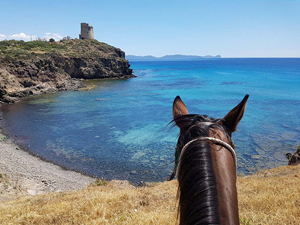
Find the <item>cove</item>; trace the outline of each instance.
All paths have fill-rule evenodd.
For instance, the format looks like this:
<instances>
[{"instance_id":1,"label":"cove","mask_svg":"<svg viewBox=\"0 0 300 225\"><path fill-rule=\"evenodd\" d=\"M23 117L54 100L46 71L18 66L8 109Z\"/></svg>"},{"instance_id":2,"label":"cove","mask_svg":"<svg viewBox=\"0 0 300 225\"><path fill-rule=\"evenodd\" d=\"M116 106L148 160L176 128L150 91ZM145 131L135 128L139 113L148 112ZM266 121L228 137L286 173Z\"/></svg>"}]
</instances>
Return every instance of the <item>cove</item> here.
<instances>
[{"instance_id":1,"label":"cove","mask_svg":"<svg viewBox=\"0 0 300 225\"><path fill-rule=\"evenodd\" d=\"M172 120L172 101L179 94L192 113L197 113L221 118L242 99L245 94L250 95L245 115L233 137L236 147L239 174L249 174L259 170L287 164L284 152L292 152L299 146L300 122L298 118L300 114L300 59L214 59L212 60L170 62L130 62L137 78L125 80L91 80L86 82L90 85L95 85L95 88L87 91L70 91L31 97L11 105L7 105L1 108L4 132L34 154L67 168L105 179L126 179L136 184L142 181L164 181L171 172L173 165L166 165L174 160L174 149L179 130L166 125Z\"/></svg>"}]
</instances>

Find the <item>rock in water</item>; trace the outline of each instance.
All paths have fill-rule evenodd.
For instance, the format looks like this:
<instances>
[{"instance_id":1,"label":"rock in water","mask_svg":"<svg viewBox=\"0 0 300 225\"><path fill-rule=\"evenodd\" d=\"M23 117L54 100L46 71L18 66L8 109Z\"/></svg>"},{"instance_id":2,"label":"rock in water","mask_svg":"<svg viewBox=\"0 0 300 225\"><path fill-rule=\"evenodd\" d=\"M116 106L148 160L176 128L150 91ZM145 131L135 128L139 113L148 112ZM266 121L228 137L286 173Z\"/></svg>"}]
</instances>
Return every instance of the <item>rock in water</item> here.
<instances>
[{"instance_id":1,"label":"rock in water","mask_svg":"<svg viewBox=\"0 0 300 225\"><path fill-rule=\"evenodd\" d=\"M289 160L288 165L295 165L300 163L300 146L299 146L293 155L290 153L286 153L286 156L288 160Z\"/></svg>"}]
</instances>

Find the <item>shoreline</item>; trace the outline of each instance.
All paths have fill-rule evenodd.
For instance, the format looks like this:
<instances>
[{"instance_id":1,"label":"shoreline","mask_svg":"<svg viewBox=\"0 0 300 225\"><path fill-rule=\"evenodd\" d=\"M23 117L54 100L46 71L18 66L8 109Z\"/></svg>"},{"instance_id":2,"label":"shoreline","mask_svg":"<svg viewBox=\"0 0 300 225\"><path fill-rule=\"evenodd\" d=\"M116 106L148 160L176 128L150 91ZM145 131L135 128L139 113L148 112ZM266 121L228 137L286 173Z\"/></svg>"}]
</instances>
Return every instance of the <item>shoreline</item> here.
<instances>
[{"instance_id":1,"label":"shoreline","mask_svg":"<svg viewBox=\"0 0 300 225\"><path fill-rule=\"evenodd\" d=\"M70 191L79 190L84 188L95 182L97 178L72 170L70 170L59 165L53 163L33 154L27 149L15 143L13 138L8 137L3 133L2 126L2 115L0 110L0 202L9 200L26 195L35 195L65 191ZM71 90L82 91L89 90L95 88L95 85L89 84L85 80L71 79L79 82L80 84L73 88L65 90L67 91ZM108 78L110 79L126 79L137 76L133 75L129 76L125 76L116 78ZM19 101L29 97L30 95L15 99ZM0 100L0 108L9 103L1 102ZM51 92L35 93L35 95L39 95L54 92L50 91ZM103 78L95 80L102 80L107 78ZM55 93L62 90L56 90Z\"/></svg>"},{"instance_id":2,"label":"shoreline","mask_svg":"<svg viewBox=\"0 0 300 225\"><path fill-rule=\"evenodd\" d=\"M96 179L78 172L67 170L50 162L45 161L38 157L31 154L24 150L9 138L5 138L0 129L0 202L21 196L28 195L36 195L46 193L77 190L82 189L88 186L96 180Z\"/></svg>"},{"instance_id":3,"label":"shoreline","mask_svg":"<svg viewBox=\"0 0 300 225\"><path fill-rule=\"evenodd\" d=\"M72 186L61 191L79 190L76 191L58 194L52 194L37 196L29 196L45 193L51 193L59 191L47 188L38 193L28 193L34 190L32 188L27 190L28 194L20 193L11 193L10 195L0 192L1 217L0 222L4 224L10 223L17 224L21 223L28 224L72 224L76 223L101 224L130 224L134 223L143 224L151 224L155 220L156 224L175 224L177 216L177 209L178 202L176 196L178 185L177 180L153 184L145 187L137 189L127 181L119 181L113 180L106 184L94 184L92 187L82 190L87 183L80 187L76 187ZM298 224L299 212L299 197L300 192L299 185L300 164L293 166L282 166L271 169L259 171L255 174L247 176L238 176L237 184L240 218L241 224ZM64 170L50 163L42 161L47 167L46 169L51 168L55 168L44 174L41 170L41 177L46 176L47 180L42 180L32 176L31 185L34 185L34 181L39 181L39 187L46 186L48 181L53 180L49 178L49 174L55 174L55 170L61 172L64 178L70 172L78 177L83 176L71 171ZM40 162L41 160L33 156L22 150L12 149L16 146L10 138L3 141L3 137L0 130L0 151L3 146L9 147L11 151L22 152L20 156L27 155L25 160L32 158ZM1 176L2 164L1 153L0 155L0 188L3 180ZM61 182L69 184L67 179Z\"/></svg>"},{"instance_id":4,"label":"shoreline","mask_svg":"<svg viewBox=\"0 0 300 225\"><path fill-rule=\"evenodd\" d=\"M83 189L88 186L96 180L96 178L71 170L62 167L31 153L25 148L15 143L13 137L9 137L3 139L4 136L1 124L2 120L1 111L0 114L0 202L10 200L25 195L37 195L47 193L52 193L64 191L71 191ZM85 89L94 88L95 85L88 85L85 82ZM261 169L251 175L258 174L266 169Z\"/></svg>"},{"instance_id":5,"label":"shoreline","mask_svg":"<svg viewBox=\"0 0 300 225\"><path fill-rule=\"evenodd\" d=\"M0 202L3 202L11 200L24 196L31 196L49 193L80 190L87 187L96 181L96 178L71 170L66 169L60 166L32 154L22 147L15 143L13 139L5 136L0 125ZM271 172L281 168L292 168L294 167L285 165L269 169L263 169L258 171L250 176L267 177L272 176L273 172ZM241 178L249 176L237 175ZM284 172L282 175L288 174L290 172Z\"/></svg>"}]
</instances>

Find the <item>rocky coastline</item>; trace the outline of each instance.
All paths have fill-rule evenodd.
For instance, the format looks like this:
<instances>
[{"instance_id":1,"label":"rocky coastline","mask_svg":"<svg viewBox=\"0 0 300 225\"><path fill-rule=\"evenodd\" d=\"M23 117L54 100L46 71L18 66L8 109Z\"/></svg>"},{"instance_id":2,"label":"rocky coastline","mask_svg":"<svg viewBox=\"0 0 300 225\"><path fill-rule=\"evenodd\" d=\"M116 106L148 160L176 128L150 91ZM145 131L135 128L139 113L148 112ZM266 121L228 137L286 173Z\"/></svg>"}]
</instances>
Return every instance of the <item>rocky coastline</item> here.
<instances>
[{"instance_id":1,"label":"rocky coastline","mask_svg":"<svg viewBox=\"0 0 300 225\"><path fill-rule=\"evenodd\" d=\"M13 40L0 42L0 103L13 103L23 97L59 91L70 90L76 90L84 86L82 80L89 79L114 78L118 79L135 77L132 73L129 62L125 58L125 53L120 49L95 40L83 40L73 39L53 43L41 41L26 42Z\"/></svg>"}]
</instances>

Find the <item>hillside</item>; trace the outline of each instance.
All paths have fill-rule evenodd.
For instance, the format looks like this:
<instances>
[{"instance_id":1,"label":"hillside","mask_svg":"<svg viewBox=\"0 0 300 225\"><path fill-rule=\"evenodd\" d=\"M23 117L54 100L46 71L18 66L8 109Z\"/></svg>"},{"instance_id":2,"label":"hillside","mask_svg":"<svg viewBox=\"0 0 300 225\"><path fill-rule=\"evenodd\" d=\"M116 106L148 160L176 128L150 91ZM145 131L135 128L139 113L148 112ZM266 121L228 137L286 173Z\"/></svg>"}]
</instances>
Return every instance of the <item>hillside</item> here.
<instances>
[{"instance_id":1,"label":"hillside","mask_svg":"<svg viewBox=\"0 0 300 225\"><path fill-rule=\"evenodd\" d=\"M28 42L11 40L0 42L0 102L13 102L24 96L64 90L73 90L79 88L82 84L81 79L110 78L124 78L133 77L129 63L125 58L125 54L122 50L96 40L85 40L74 39L70 40L65 40L58 42L32 41Z\"/></svg>"},{"instance_id":2,"label":"hillside","mask_svg":"<svg viewBox=\"0 0 300 225\"><path fill-rule=\"evenodd\" d=\"M113 224L117 225L136 224L153 224L172 225L176 224L177 216L177 207L176 192L178 187L177 181L173 181L154 184L150 184L150 186L136 188L130 185L125 181L112 181L108 183L103 181L98 181L86 189L70 192L51 193L44 195L21 197L15 200L0 203L0 224L7 224ZM240 220L242 225L262 224L266 225L299 224L300 213L299 209L300 203L300 181L299 177L300 165L295 166L285 166L269 170L261 171L254 175L243 177L238 177L237 188L238 186Z\"/></svg>"}]
</instances>

